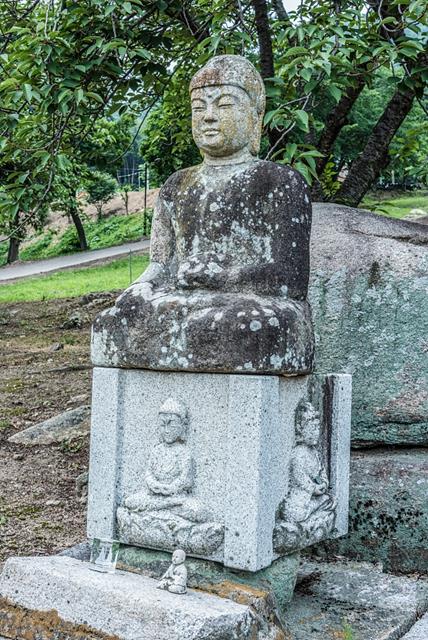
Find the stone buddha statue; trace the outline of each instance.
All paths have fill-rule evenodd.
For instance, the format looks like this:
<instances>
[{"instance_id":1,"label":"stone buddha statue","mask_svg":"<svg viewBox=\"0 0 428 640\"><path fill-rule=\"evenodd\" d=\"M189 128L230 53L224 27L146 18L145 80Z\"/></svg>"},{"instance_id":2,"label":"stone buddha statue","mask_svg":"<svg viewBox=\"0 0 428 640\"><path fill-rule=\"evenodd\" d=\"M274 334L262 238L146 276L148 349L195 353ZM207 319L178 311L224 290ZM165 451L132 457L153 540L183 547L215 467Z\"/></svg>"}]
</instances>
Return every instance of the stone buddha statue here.
<instances>
[{"instance_id":1,"label":"stone buddha statue","mask_svg":"<svg viewBox=\"0 0 428 640\"><path fill-rule=\"evenodd\" d=\"M304 374L311 372L313 357L313 336L310 309L306 300L309 272L309 253L311 206L308 189L302 177L290 167L258 159L265 100L263 81L253 65L241 56L225 55L212 58L193 78L190 84L193 136L203 158L202 164L178 171L167 180L160 191L153 218L150 266L118 299L114 307L102 313L94 322L92 354L94 364L101 366L149 369L238 373Z\"/></svg>"}]
</instances>

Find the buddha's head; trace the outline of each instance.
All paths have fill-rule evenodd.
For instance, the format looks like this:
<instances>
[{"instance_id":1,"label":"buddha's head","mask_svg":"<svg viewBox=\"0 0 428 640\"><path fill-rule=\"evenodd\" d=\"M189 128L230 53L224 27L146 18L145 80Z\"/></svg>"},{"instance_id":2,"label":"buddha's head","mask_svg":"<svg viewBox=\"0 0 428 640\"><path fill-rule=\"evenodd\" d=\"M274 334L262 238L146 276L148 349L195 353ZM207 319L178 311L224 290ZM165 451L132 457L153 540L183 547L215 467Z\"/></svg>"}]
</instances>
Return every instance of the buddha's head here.
<instances>
[{"instance_id":1,"label":"buddha's head","mask_svg":"<svg viewBox=\"0 0 428 640\"><path fill-rule=\"evenodd\" d=\"M303 400L298 406L296 410L296 442L305 444L309 446L316 446L319 440L321 427L320 422L320 416L311 403Z\"/></svg>"},{"instance_id":2,"label":"buddha's head","mask_svg":"<svg viewBox=\"0 0 428 640\"><path fill-rule=\"evenodd\" d=\"M160 427L160 437L162 441L168 444L172 444L175 442L185 442L187 434L188 418L186 409L182 403L171 398L169 398L161 407L159 411Z\"/></svg>"},{"instance_id":3,"label":"buddha's head","mask_svg":"<svg viewBox=\"0 0 428 640\"><path fill-rule=\"evenodd\" d=\"M195 74L190 83L190 92L192 108L192 129L195 142L204 156L219 158L227 158L247 149L253 156L257 156L259 150L265 103L265 92L263 80L253 65L244 57L236 55L221 55L213 58Z\"/></svg>"},{"instance_id":4,"label":"buddha's head","mask_svg":"<svg viewBox=\"0 0 428 640\"><path fill-rule=\"evenodd\" d=\"M175 565L179 565L184 563L186 559L186 555L184 551L180 549L176 549L178 550L175 550L172 556L172 563Z\"/></svg>"}]
</instances>

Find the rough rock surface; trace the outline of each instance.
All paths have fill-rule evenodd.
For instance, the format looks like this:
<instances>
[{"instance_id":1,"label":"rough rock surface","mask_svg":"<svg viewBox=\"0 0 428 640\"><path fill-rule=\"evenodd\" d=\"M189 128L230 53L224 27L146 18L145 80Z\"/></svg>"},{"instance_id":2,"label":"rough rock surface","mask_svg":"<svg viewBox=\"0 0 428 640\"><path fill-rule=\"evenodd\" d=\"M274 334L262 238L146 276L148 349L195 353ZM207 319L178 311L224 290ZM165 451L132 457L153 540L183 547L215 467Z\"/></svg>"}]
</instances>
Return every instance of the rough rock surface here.
<instances>
[{"instance_id":1,"label":"rough rock surface","mask_svg":"<svg viewBox=\"0 0 428 640\"><path fill-rule=\"evenodd\" d=\"M54 443L58 443L78 437L87 435L90 431L90 422L91 406L85 405L75 409L69 410L45 421L35 425L10 437L8 441L12 443L34 446L37 445L46 445Z\"/></svg>"},{"instance_id":2,"label":"rough rock surface","mask_svg":"<svg viewBox=\"0 0 428 640\"><path fill-rule=\"evenodd\" d=\"M321 640L350 637L354 640L398 640L409 630L416 620L428 608L428 583L408 578L392 576L375 569L372 565L352 563L307 563L303 567L299 577L294 597L286 611L287 629L292 640Z\"/></svg>"},{"instance_id":3,"label":"rough rock surface","mask_svg":"<svg viewBox=\"0 0 428 640\"><path fill-rule=\"evenodd\" d=\"M428 572L428 458L426 450L373 451L354 453L351 462L351 473L350 526L348 535L328 544L329 552L344 554L355 559L382 562L386 570L401 572Z\"/></svg>"},{"instance_id":4,"label":"rough rock surface","mask_svg":"<svg viewBox=\"0 0 428 640\"><path fill-rule=\"evenodd\" d=\"M404 636L403 640L427 640L428 636L428 614L425 614L411 629L408 634Z\"/></svg>"},{"instance_id":5,"label":"rough rock surface","mask_svg":"<svg viewBox=\"0 0 428 640\"><path fill-rule=\"evenodd\" d=\"M336 371L353 374L353 440L355 445L400 444L428 445L428 226L416 223L390 219L364 211L333 204L314 204L311 242L311 271L309 295L313 313L316 337L316 372Z\"/></svg>"},{"instance_id":6,"label":"rough rock surface","mask_svg":"<svg viewBox=\"0 0 428 640\"><path fill-rule=\"evenodd\" d=\"M247 585L225 581L208 586L213 574L203 574L203 562L191 560L192 572L199 572L200 587L184 598L156 590L156 582L147 577L121 571L109 576L88 570L88 564L72 558L74 552L81 557L81 544L69 551L70 557L32 558L10 559L0 582L0 632L12 637L12 625L18 618L28 640L58 639L113 640L165 639L232 640L336 640L350 637L354 640L426 640L428 619L424 614L428 607L428 581L390 575L367 563L344 562L334 563L305 562L299 573L298 582L292 602L275 612L272 600L266 596L263 584ZM144 573L158 577L169 559L166 554L147 552L145 558L140 557ZM53 636L47 627L56 623L55 631L70 634ZM4 595L21 606L15 609L4 600ZM285 635L279 631L283 619ZM39 607L39 614L30 611Z\"/></svg>"},{"instance_id":7,"label":"rough rock surface","mask_svg":"<svg viewBox=\"0 0 428 640\"><path fill-rule=\"evenodd\" d=\"M90 569L91 565L68 557L53 556L48 558L12 558L7 562L0 580L0 631L10 636L14 629L14 620L19 620L19 633L30 640L52 638L49 628L53 613L57 616L56 625L70 633L64 637L107 638L111 640L217 640L257 640L259 623L249 607L216 596L190 590L185 597L156 589L158 583L150 578L120 571L107 576ZM71 631L80 631L79 626L91 631L86 635L72 635ZM33 625L30 610L39 612L33 619ZM26 609L22 625L22 608Z\"/></svg>"}]
</instances>

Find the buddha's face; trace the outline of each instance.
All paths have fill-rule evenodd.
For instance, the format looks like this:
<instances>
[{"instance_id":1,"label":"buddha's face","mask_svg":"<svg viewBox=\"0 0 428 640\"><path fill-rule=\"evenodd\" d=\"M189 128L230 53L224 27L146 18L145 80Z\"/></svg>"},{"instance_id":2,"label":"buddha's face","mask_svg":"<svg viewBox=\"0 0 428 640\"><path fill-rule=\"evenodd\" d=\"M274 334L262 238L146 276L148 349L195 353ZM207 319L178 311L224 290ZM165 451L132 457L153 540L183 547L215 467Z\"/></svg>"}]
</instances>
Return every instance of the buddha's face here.
<instances>
[{"instance_id":1,"label":"buddha's face","mask_svg":"<svg viewBox=\"0 0 428 640\"><path fill-rule=\"evenodd\" d=\"M304 413L301 420L300 434L301 432L300 440L310 446L317 446L320 436L320 420L319 413L312 409L307 409Z\"/></svg>"},{"instance_id":2,"label":"buddha's face","mask_svg":"<svg viewBox=\"0 0 428 640\"><path fill-rule=\"evenodd\" d=\"M179 549L175 551L174 552L172 556L172 563L175 565L183 564L185 562L186 556L184 551Z\"/></svg>"},{"instance_id":3,"label":"buddha's face","mask_svg":"<svg viewBox=\"0 0 428 640\"><path fill-rule=\"evenodd\" d=\"M162 441L171 444L175 442L184 440L186 428L184 423L181 417L172 413L160 413L160 433Z\"/></svg>"},{"instance_id":4,"label":"buddha's face","mask_svg":"<svg viewBox=\"0 0 428 640\"><path fill-rule=\"evenodd\" d=\"M226 157L249 147L251 142L251 134L257 123L257 115L248 95L244 90L232 85L222 85L218 86L211 86L194 89L191 94L192 112L192 130L195 143L204 154L215 157Z\"/></svg>"}]
</instances>

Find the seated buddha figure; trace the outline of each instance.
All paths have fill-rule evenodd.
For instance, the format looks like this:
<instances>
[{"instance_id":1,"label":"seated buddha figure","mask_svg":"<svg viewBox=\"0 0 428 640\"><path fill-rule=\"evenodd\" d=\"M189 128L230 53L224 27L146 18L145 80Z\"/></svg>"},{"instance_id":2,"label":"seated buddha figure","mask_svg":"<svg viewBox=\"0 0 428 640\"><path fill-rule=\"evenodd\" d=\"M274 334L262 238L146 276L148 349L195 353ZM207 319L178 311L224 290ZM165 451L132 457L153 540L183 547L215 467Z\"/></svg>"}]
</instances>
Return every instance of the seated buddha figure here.
<instances>
[{"instance_id":1,"label":"seated buddha figure","mask_svg":"<svg viewBox=\"0 0 428 640\"><path fill-rule=\"evenodd\" d=\"M149 268L117 300L115 306L99 315L93 326L92 358L95 365L130 368L237 373L274 373L286 375L304 374L311 372L313 356L313 336L310 309L306 300L309 272L309 249L311 218L311 205L307 187L302 177L290 167L258 159L265 100L264 83L253 65L241 56L226 55L213 58L195 74L190 84L193 138L203 157L202 164L175 172L161 188L154 213Z\"/></svg>"},{"instance_id":2,"label":"seated buddha figure","mask_svg":"<svg viewBox=\"0 0 428 640\"><path fill-rule=\"evenodd\" d=\"M187 409L178 401L170 398L160 407L158 426L159 441L154 445L150 453L144 475L144 485L136 492L124 497L122 503L117 510L117 521L119 537L122 542L148 547L173 549L179 547L186 551L203 555L214 552L222 543L224 534L224 526L216 521L210 511L194 494L196 479L196 465L187 442L188 420Z\"/></svg>"},{"instance_id":3,"label":"seated buddha figure","mask_svg":"<svg viewBox=\"0 0 428 640\"><path fill-rule=\"evenodd\" d=\"M296 444L293 449L290 464L289 490L287 498L280 504L277 515L277 521L274 533L274 546L277 551L285 552L301 548L319 541L328 535L334 527L336 502L329 492L329 481L326 469L321 459L319 450L320 432L321 427L319 414L310 402L300 402L296 412Z\"/></svg>"},{"instance_id":4,"label":"seated buddha figure","mask_svg":"<svg viewBox=\"0 0 428 640\"><path fill-rule=\"evenodd\" d=\"M145 487L140 491L127 497L124 502L124 507L130 511L140 513L165 510L193 522L205 522L208 518L208 513L191 494L194 484L195 464L186 442L187 420L186 410L181 404L170 398L162 406L159 411L159 442L152 448L145 476Z\"/></svg>"}]
</instances>

